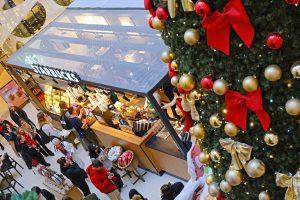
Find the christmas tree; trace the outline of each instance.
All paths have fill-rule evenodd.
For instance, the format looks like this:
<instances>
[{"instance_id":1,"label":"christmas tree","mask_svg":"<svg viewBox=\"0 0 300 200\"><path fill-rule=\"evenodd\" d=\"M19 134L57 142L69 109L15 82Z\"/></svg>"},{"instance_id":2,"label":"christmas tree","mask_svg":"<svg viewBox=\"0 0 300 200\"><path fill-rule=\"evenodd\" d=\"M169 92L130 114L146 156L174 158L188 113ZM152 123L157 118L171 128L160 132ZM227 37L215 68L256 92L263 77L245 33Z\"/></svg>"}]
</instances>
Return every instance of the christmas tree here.
<instances>
[{"instance_id":1,"label":"christmas tree","mask_svg":"<svg viewBox=\"0 0 300 200\"><path fill-rule=\"evenodd\" d=\"M145 7L152 15L149 20L149 27L161 30L161 35L166 45L171 48L167 51L162 53L162 60L169 64L170 75L172 79L172 84L180 90L188 105L193 106L193 101L199 114L199 120L194 120L194 126L189 131L197 137L203 151L198 158L213 169L213 176L206 180L210 185L210 195L215 196L223 196L230 200L263 199L300 199L300 178L296 179L297 173L300 167L300 128L299 124L300 104L300 10L298 6L299 0L281 0L261 1L239 0L202 0L198 1L192 0L145 0Z\"/></svg>"}]
</instances>

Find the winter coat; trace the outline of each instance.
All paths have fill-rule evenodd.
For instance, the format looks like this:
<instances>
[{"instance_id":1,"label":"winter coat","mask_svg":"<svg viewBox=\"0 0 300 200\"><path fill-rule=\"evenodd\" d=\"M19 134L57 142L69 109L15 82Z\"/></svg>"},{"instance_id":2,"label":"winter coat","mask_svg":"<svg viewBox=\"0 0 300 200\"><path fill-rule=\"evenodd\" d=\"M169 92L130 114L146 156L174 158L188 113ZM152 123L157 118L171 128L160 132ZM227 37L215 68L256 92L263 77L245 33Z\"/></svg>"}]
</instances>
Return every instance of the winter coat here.
<instances>
[{"instance_id":1,"label":"winter coat","mask_svg":"<svg viewBox=\"0 0 300 200\"><path fill-rule=\"evenodd\" d=\"M10 111L10 116L13 121L20 127L21 127L21 123L20 120L23 119L28 123L30 124L34 124L28 117L26 113L23 109L19 108L18 109L17 107L15 112Z\"/></svg>"},{"instance_id":2,"label":"winter coat","mask_svg":"<svg viewBox=\"0 0 300 200\"><path fill-rule=\"evenodd\" d=\"M60 167L61 173L69 179L76 187L81 186L84 181L85 183L85 178L86 180L87 176L86 172L75 163L73 163L73 164L67 167L62 166Z\"/></svg>"},{"instance_id":3,"label":"winter coat","mask_svg":"<svg viewBox=\"0 0 300 200\"><path fill-rule=\"evenodd\" d=\"M112 180L108 179L108 174L109 170L108 170L103 167L99 170L92 169L94 168L90 164L86 170L86 171L89 176L91 181L98 190L103 193L106 194L110 193L117 189L117 187L111 182L113 181L117 181L117 179L116 177L112 177Z\"/></svg>"}]
</instances>

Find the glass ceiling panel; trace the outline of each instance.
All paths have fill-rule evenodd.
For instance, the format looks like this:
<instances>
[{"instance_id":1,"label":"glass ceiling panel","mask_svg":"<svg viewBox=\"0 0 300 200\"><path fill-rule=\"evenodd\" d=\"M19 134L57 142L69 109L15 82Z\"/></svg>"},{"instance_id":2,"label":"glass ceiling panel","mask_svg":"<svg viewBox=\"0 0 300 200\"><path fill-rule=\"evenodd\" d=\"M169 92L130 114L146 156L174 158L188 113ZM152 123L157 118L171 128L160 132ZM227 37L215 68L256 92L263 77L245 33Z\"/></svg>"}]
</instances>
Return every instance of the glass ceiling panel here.
<instances>
[{"instance_id":1,"label":"glass ceiling panel","mask_svg":"<svg viewBox=\"0 0 300 200\"><path fill-rule=\"evenodd\" d=\"M7 63L31 69L31 66L25 62L25 58L36 56L38 64L76 72L83 80L97 83L104 86L117 88L123 90L136 91L134 92L145 94L155 86L167 73L167 69L160 59L160 52L166 49L162 41L158 32L149 28L147 23L148 13L142 10L66 10L63 14L36 36L21 49L8 59Z\"/></svg>"}]
</instances>

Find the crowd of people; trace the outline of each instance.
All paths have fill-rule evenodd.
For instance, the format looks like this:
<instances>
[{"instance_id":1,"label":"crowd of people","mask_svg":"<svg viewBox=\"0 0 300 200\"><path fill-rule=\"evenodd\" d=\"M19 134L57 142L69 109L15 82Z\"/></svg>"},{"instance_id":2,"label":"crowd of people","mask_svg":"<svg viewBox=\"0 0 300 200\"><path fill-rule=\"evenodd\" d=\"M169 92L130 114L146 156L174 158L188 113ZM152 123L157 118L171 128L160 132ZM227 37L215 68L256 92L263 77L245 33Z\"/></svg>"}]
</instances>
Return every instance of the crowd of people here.
<instances>
[{"instance_id":1,"label":"crowd of people","mask_svg":"<svg viewBox=\"0 0 300 200\"><path fill-rule=\"evenodd\" d=\"M86 181L88 177L96 188L102 193L106 194L111 200L117 200L121 199L120 194L121 189L124 185L120 176L114 168L110 169L105 168L102 162L98 159L101 147L96 136L89 127L85 116L84 109L77 105L72 106L68 108L66 102L61 102L60 106L63 112L60 121L63 129L74 133L85 149L88 152L91 159L91 163L85 171L83 162L73 144L73 141L69 141L68 138L61 134L61 130L57 129L54 125L50 116L40 111L37 116L39 128L30 120L26 112L22 109L15 106L9 106L10 116L14 123L7 120L0 120L0 132L9 144L17 156L22 158L29 170L38 166L40 174L45 175L57 180L58 175L50 168L51 164L45 161L45 157L50 156L56 156L60 169L60 173L70 180L74 186L80 189L84 196L95 195L90 193L90 189ZM161 187L161 200L174 200L183 188L183 184L178 182L174 184L166 184ZM47 190L35 187L31 190L36 192L40 199L52 200L56 198ZM147 199L136 190L132 189L129 193L129 200L143 200ZM46 144L51 143L53 147L49 149ZM0 147L3 151L4 147L1 143ZM66 197L64 199L71 199Z\"/></svg>"}]
</instances>

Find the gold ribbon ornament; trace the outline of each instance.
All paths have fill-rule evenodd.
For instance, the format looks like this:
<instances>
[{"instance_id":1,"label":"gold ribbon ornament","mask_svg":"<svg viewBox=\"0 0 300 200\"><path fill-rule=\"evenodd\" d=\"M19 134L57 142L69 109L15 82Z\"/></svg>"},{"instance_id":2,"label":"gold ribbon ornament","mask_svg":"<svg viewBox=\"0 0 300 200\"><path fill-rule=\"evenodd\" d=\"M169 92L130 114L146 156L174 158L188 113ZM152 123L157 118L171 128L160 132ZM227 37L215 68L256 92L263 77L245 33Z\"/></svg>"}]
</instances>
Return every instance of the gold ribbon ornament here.
<instances>
[{"instance_id":1,"label":"gold ribbon ornament","mask_svg":"<svg viewBox=\"0 0 300 200\"><path fill-rule=\"evenodd\" d=\"M294 176L289 176L285 174L279 173L277 171L276 176L276 185L283 188L287 187L288 188L285 194L285 200L299 200L300 198L300 193L299 195L300 189L300 168Z\"/></svg>"},{"instance_id":2,"label":"gold ribbon ornament","mask_svg":"<svg viewBox=\"0 0 300 200\"><path fill-rule=\"evenodd\" d=\"M177 9L176 0L163 0L168 2L168 8L169 14L171 18L175 18L176 17ZM194 11L194 2L193 4L192 0L181 0L181 2L183 9L185 12L189 12Z\"/></svg>"},{"instance_id":3,"label":"gold ribbon ornament","mask_svg":"<svg viewBox=\"0 0 300 200\"><path fill-rule=\"evenodd\" d=\"M187 112L191 112L191 116L193 120L198 121L200 120L200 117L195 105L195 100L187 97L189 96L187 95L182 95L182 106L183 110Z\"/></svg>"},{"instance_id":4,"label":"gold ribbon ornament","mask_svg":"<svg viewBox=\"0 0 300 200\"><path fill-rule=\"evenodd\" d=\"M244 143L237 142L233 140L230 138L226 138L224 139L220 139L219 141L221 145L227 152L231 154L232 158L230 169L239 170L243 169L243 166L247 173L247 171L246 169L247 163L250 159L252 150L252 146L249 145Z\"/></svg>"}]
</instances>

